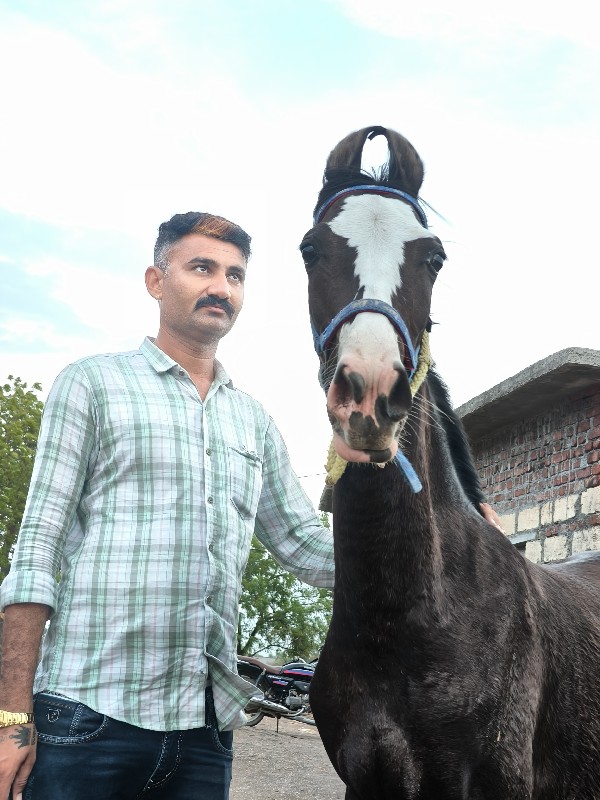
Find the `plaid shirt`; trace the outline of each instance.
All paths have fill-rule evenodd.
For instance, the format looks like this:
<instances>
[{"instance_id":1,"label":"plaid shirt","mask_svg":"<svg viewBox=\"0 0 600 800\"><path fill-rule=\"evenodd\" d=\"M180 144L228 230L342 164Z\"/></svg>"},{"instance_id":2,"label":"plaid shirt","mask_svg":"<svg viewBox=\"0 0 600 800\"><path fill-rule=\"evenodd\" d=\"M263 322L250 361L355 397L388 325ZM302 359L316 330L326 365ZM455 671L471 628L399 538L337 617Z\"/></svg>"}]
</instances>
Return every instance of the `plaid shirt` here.
<instances>
[{"instance_id":1,"label":"plaid shirt","mask_svg":"<svg viewBox=\"0 0 600 800\"><path fill-rule=\"evenodd\" d=\"M333 548L330 534L322 526L290 466L289 457L276 426L259 403L233 386L220 364L204 403L186 372L147 338L138 351L85 358L69 366L59 375L46 402L37 453L25 514L10 573L1 587L0 605L28 602L47 604L53 609L35 681L35 691L54 690L109 716L144 728L165 731L204 726L204 687L211 680L220 729L232 729L243 723L241 709L252 692L236 672L236 637L240 588L253 531L284 567L307 583L327 588L333 585Z\"/></svg>"}]
</instances>

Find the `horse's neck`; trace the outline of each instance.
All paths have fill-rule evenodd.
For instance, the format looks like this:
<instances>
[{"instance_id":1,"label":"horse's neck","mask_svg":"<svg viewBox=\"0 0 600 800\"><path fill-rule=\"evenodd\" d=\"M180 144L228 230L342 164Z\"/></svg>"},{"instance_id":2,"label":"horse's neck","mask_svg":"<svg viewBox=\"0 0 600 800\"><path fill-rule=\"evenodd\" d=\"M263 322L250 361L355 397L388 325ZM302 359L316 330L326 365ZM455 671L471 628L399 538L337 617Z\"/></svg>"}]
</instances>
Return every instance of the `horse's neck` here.
<instances>
[{"instance_id":1,"label":"horse's neck","mask_svg":"<svg viewBox=\"0 0 600 800\"><path fill-rule=\"evenodd\" d=\"M396 464L389 464L383 469L372 466L355 465L348 468L336 487L334 494L334 531L336 551L336 588L338 596L343 594L351 606L355 605L358 587L362 587L360 602L380 612L387 606L391 613L407 611L427 597L434 606L438 602L443 568L443 539L451 521L472 512L458 481L444 432L427 402L417 402L404 435L403 450L413 465L423 485L422 491L414 494ZM454 530L452 534L456 539L452 544L460 549L461 530Z\"/></svg>"}]
</instances>

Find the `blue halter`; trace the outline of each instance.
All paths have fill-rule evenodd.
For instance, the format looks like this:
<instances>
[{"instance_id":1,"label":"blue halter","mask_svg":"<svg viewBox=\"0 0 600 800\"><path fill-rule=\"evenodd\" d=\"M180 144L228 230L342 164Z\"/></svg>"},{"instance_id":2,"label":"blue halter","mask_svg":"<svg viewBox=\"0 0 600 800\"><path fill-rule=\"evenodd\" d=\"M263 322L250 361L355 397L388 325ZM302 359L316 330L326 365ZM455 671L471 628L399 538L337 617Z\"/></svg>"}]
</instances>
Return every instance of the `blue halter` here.
<instances>
[{"instance_id":1,"label":"blue halter","mask_svg":"<svg viewBox=\"0 0 600 800\"><path fill-rule=\"evenodd\" d=\"M337 201L354 192L369 193L385 196L390 195L399 197L407 201L413 208L417 214L419 220L424 227L428 229L428 224L426 216L417 198L401 190L391 187L372 185L358 185L341 190L335 194L319 207L314 214L314 225L318 224L322 219L327 210Z\"/></svg>"},{"instance_id":2,"label":"blue halter","mask_svg":"<svg viewBox=\"0 0 600 800\"><path fill-rule=\"evenodd\" d=\"M387 302L375 299L353 300L339 311L320 334L312 327L313 339L316 352L320 356L324 354L328 344L340 327L360 313L368 312L382 314L388 318L400 335L404 344L407 364L405 364L410 382L417 368L419 348L414 349L406 324L400 314ZM356 191L376 194L397 196L407 201L415 211L422 225L427 228L427 218L417 199L405 192L394 188L372 185L364 185L347 188L335 194L314 212L314 225L319 223L329 208L337 201ZM422 485L414 469L402 451L398 450L394 460L414 493L421 492Z\"/></svg>"},{"instance_id":3,"label":"blue halter","mask_svg":"<svg viewBox=\"0 0 600 800\"><path fill-rule=\"evenodd\" d=\"M382 314L389 319L400 334L404 343L409 364L407 370L410 380L414 374L418 361L418 349L414 348L406 325L400 314L390 305L383 301L375 299L365 299L361 300L354 300L341 309L330 322L320 335L313 326L313 339L316 352L319 356L324 353L329 342L341 326L360 313L371 312Z\"/></svg>"}]
</instances>

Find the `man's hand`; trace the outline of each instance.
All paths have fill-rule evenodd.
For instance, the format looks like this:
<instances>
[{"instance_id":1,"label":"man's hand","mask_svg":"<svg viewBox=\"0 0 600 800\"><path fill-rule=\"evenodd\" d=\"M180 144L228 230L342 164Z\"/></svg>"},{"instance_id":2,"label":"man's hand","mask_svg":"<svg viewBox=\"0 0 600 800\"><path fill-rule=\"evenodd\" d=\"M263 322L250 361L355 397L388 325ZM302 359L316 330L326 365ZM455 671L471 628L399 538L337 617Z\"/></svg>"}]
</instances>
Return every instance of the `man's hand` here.
<instances>
[{"instance_id":1,"label":"man's hand","mask_svg":"<svg viewBox=\"0 0 600 800\"><path fill-rule=\"evenodd\" d=\"M0 673L0 709L10 712L28 713L32 711L33 700L32 691L34 676L39 654L42 634L50 609L44 605L31 603L9 605L5 608ZM0 729L0 800L6 800L9 796L15 800L20 797L35 760L37 735L34 723L23 725L13 725Z\"/></svg>"},{"instance_id":2,"label":"man's hand","mask_svg":"<svg viewBox=\"0 0 600 800\"><path fill-rule=\"evenodd\" d=\"M491 524L504 534L506 534L506 532L502 526L501 521L498 515L490 505L486 503L481 503L480 506L481 512L484 518Z\"/></svg>"},{"instance_id":3,"label":"man's hand","mask_svg":"<svg viewBox=\"0 0 600 800\"><path fill-rule=\"evenodd\" d=\"M4 799L21 800L23 790L35 762L37 734L34 724L5 727L0 730L0 798Z\"/></svg>"}]
</instances>

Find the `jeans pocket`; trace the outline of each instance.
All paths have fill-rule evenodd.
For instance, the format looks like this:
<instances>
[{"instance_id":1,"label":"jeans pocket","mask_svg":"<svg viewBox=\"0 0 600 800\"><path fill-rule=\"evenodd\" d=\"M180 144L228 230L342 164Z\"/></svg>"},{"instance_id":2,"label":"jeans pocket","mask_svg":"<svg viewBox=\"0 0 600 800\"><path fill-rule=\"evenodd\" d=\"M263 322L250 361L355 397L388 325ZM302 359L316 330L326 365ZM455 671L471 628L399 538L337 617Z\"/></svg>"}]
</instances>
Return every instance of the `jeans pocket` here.
<instances>
[{"instance_id":1,"label":"jeans pocket","mask_svg":"<svg viewBox=\"0 0 600 800\"><path fill-rule=\"evenodd\" d=\"M36 695L34 701L34 713L36 727L40 741L50 744L76 744L93 740L99 736L107 725L109 719L104 715L96 712L84 704L53 694L43 692Z\"/></svg>"},{"instance_id":2,"label":"jeans pocket","mask_svg":"<svg viewBox=\"0 0 600 800\"><path fill-rule=\"evenodd\" d=\"M212 739L215 750L219 753L226 756L233 757L233 731L227 731L221 732L215 727L209 728L212 738Z\"/></svg>"},{"instance_id":3,"label":"jeans pocket","mask_svg":"<svg viewBox=\"0 0 600 800\"><path fill-rule=\"evenodd\" d=\"M227 731L219 732L214 704L214 700L212 691L212 687L208 686L205 691L205 721L206 729L210 735L214 747L217 753L233 758L233 731Z\"/></svg>"}]
</instances>

